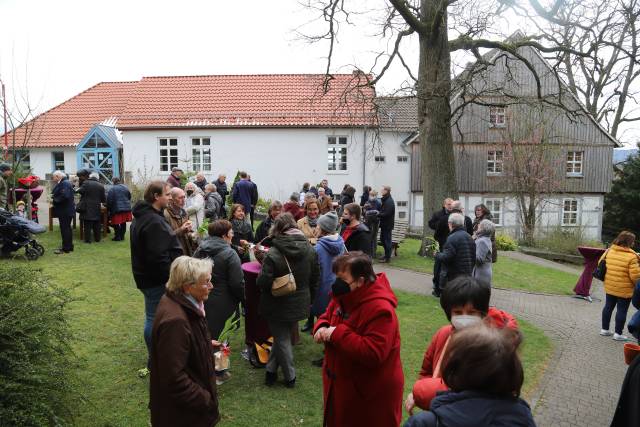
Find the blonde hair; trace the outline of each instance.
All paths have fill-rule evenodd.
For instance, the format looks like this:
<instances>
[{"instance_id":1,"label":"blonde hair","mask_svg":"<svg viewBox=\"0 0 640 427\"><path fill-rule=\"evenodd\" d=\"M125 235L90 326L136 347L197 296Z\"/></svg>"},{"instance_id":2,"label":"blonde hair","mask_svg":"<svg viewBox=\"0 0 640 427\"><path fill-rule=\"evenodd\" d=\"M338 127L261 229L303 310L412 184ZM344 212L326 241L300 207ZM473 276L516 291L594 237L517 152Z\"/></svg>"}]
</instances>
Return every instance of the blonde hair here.
<instances>
[{"instance_id":1,"label":"blonde hair","mask_svg":"<svg viewBox=\"0 0 640 427\"><path fill-rule=\"evenodd\" d=\"M213 265L212 261L208 259L199 259L186 256L180 256L173 261L171 265L169 279L166 285L167 292L180 293L184 285L194 285L204 279L207 275L211 274Z\"/></svg>"}]
</instances>

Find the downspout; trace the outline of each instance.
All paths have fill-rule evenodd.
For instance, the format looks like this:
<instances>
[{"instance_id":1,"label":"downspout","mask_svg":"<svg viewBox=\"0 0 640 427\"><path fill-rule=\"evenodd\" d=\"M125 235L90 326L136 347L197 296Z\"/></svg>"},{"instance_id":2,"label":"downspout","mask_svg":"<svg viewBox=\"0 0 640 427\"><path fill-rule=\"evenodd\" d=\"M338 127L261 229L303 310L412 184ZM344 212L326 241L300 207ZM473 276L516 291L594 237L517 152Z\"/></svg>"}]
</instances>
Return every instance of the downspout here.
<instances>
[{"instance_id":1,"label":"downspout","mask_svg":"<svg viewBox=\"0 0 640 427\"><path fill-rule=\"evenodd\" d=\"M362 170L362 187L363 189L366 184L366 165L367 143L367 128L365 125L363 128L363 149Z\"/></svg>"},{"instance_id":2,"label":"downspout","mask_svg":"<svg viewBox=\"0 0 640 427\"><path fill-rule=\"evenodd\" d=\"M402 150L408 154L409 168L410 168L409 175L409 188L408 207L408 211L409 215L408 222L409 229L410 231L414 221L414 212L412 208L413 206L413 196L412 185L413 179L412 175L413 171L412 164L412 149L410 145L408 149L406 145L403 140L402 145Z\"/></svg>"}]
</instances>

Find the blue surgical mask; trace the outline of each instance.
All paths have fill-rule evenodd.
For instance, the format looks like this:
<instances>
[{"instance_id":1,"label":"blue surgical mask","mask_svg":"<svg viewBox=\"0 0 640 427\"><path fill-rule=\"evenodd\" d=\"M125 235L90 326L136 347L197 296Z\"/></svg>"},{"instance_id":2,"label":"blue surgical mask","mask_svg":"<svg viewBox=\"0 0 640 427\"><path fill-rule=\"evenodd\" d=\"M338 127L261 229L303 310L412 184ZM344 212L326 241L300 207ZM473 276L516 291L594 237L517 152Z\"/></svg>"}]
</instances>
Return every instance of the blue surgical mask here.
<instances>
[{"instance_id":1,"label":"blue surgical mask","mask_svg":"<svg viewBox=\"0 0 640 427\"><path fill-rule=\"evenodd\" d=\"M453 315L451 318L451 322L453 326L456 330L460 330L465 328L471 326L475 325L481 322L482 320L479 316L471 315Z\"/></svg>"}]
</instances>

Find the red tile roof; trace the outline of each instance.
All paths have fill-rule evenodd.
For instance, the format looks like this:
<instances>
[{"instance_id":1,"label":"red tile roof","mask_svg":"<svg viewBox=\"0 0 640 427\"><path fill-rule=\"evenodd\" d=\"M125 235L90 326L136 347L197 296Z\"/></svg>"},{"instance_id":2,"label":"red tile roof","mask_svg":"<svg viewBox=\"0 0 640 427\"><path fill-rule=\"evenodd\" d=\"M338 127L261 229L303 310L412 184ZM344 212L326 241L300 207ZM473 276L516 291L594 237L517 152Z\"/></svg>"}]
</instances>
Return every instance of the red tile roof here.
<instances>
[{"instance_id":1,"label":"red tile roof","mask_svg":"<svg viewBox=\"0 0 640 427\"><path fill-rule=\"evenodd\" d=\"M138 82L104 82L96 85L38 116L16 131L15 147L22 147L26 145L30 147L57 147L74 146L78 144L89 130L96 124L108 121L113 125L117 123L117 118L124 109L132 93ZM13 144L12 133L9 133L9 146ZM25 145L25 137L28 141ZM0 140L4 145L4 139Z\"/></svg>"},{"instance_id":2,"label":"red tile roof","mask_svg":"<svg viewBox=\"0 0 640 427\"><path fill-rule=\"evenodd\" d=\"M375 116L373 105L374 90L368 87L358 87L365 79L364 75L352 74L338 74L330 81L327 93L322 90L324 75L299 74L295 75L228 75L161 77L146 77L138 82L107 82L98 84L40 115L30 123L33 127L26 126L16 131L16 145L21 145L26 134L32 134L28 147L57 147L77 145L92 126L105 122L120 129L207 127L339 127L366 126L374 124Z\"/></svg>"},{"instance_id":3,"label":"red tile roof","mask_svg":"<svg viewBox=\"0 0 640 427\"><path fill-rule=\"evenodd\" d=\"M197 127L307 127L330 126L359 126L371 124L373 117L372 99L375 95L371 88L356 88L360 84L365 84L365 75L345 74L335 75L326 94L322 91L324 75L298 75L225 75L170 77L148 77L141 80L119 121L118 128Z\"/></svg>"}]
</instances>

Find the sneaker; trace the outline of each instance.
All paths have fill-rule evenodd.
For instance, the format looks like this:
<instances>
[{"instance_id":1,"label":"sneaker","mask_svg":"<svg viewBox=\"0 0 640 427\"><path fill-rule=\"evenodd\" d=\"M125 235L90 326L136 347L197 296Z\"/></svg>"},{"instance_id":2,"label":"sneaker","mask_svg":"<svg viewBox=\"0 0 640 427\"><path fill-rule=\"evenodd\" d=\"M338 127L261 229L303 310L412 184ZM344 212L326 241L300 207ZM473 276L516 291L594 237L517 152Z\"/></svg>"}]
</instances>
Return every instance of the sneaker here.
<instances>
[{"instance_id":1,"label":"sneaker","mask_svg":"<svg viewBox=\"0 0 640 427\"><path fill-rule=\"evenodd\" d=\"M221 385L225 383L231 379L231 373L225 370L219 376L216 372L216 385L220 386Z\"/></svg>"},{"instance_id":2,"label":"sneaker","mask_svg":"<svg viewBox=\"0 0 640 427\"><path fill-rule=\"evenodd\" d=\"M611 336L614 334L609 330L605 329L601 329L600 334L602 336Z\"/></svg>"},{"instance_id":3,"label":"sneaker","mask_svg":"<svg viewBox=\"0 0 640 427\"><path fill-rule=\"evenodd\" d=\"M613 335L613 340L620 341L627 341L628 339L628 337L624 335L615 333Z\"/></svg>"},{"instance_id":4,"label":"sneaker","mask_svg":"<svg viewBox=\"0 0 640 427\"><path fill-rule=\"evenodd\" d=\"M295 388L296 378L291 379L293 380L287 381L285 383L286 388Z\"/></svg>"},{"instance_id":5,"label":"sneaker","mask_svg":"<svg viewBox=\"0 0 640 427\"><path fill-rule=\"evenodd\" d=\"M245 349L241 351L241 357L245 360L250 361L250 355L249 350L250 349L246 348Z\"/></svg>"}]
</instances>

